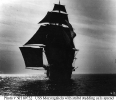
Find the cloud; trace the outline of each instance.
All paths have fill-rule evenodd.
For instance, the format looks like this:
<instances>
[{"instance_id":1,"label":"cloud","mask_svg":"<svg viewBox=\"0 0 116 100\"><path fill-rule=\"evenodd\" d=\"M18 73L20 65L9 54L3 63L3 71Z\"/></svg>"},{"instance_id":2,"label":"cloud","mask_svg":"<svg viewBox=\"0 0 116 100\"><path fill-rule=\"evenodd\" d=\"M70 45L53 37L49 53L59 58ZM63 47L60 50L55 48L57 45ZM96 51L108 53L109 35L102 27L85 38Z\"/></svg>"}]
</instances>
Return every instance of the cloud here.
<instances>
[{"instance_id":1,"label":"cloud","mask_svg":"<svg viewBox=\"0 0 116 100\"><path fill-rule=\"evenodd\" d=\"M103 27L101 28L103 29L99 29L95 28L97 29L93 28L95 29L89 28L80 28L81 32L82 30L81 34L88 36L94 39L100 40L100 41L112 43L113 41L114 43L115 37L114 38L115 34L116 31L114 30L107 29Z\"/></svg>"},{"instance_id":2,"label":"cloud","mask_svg":"<svg viewBox=\"0 0 116 100\"><path fill-rule=\"evenodd\" d=\"M115 26L116 26L115 21L116 23L116 13L115 15L116 8L115 10L116 6L113 4L116 4L115 0L76 0L78 1L74 0L76 1L72 3L75 5L73 6L75 10L75 11L79 12L75 15L77 16L73 16L75 21L74 20L74 24L77 30L76 31L78 35L78 33L86 36L91 37L91 39L95 39L105 42L112 44L111 43L115 44L114 43L116 38L115 37L116 30L112 28Z\"/></svg>"},{"instance_id":3,"label":"cloud","mask_svg":"<svg viewBox=\"0 0 116 100\"><path fill-rule=\"evenodd\" d=\"M76 8L79 8L80 14L81 14L85 16L95 20L108 21L109 19L110 8L108 4L110 4L110 0L109 3L107 0L103 1L105 0L80 0L77 2L77 6L80 5L80 6Z\"/></svg>"}]
</instances>

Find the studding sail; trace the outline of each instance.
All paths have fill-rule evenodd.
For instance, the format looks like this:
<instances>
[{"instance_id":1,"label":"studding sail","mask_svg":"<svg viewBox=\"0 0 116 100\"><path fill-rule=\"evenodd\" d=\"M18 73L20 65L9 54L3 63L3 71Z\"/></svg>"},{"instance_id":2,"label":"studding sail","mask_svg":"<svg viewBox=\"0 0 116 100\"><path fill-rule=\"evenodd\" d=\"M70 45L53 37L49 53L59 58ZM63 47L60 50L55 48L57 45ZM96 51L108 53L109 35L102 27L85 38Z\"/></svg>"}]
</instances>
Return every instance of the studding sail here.
<instances>
[{"instance_id":1,"label":"studding sail","mask_svg":"<svg viewBox=\"0 0 116 100\"><path fill-rule=\"evenodd\" d=\"M42 51L43 49L42 48L38 48L26 47L20 47L20 49L24 59L26 67L43 67L43 58Z\"/></svg>"}]
</instances>

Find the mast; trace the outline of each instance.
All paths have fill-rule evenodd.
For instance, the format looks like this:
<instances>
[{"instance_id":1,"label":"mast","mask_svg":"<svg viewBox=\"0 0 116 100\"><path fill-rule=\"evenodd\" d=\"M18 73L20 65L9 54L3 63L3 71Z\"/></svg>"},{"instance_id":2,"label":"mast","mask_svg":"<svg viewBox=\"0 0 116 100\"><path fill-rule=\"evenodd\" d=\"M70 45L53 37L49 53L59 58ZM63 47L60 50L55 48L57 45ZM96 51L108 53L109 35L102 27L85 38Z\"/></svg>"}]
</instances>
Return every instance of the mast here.
<instances>
[{"instance_id":1,"label":"mast","mask_svg":"<svg viewBox=\"0 0 116 100\"><path fill-rule=\"evenodd\" d=\"M60 12L60 0L59 1L59 14ZM60 23L60 20L58 24L59 26L63 24Z\"/></svg>"},{"instance_id":2,"label":"mast","mask_svg":"<svg viewBox=\"0 0 116 100\"><path fill-rule=\"evenodd\" d=\"M60 12L60 5L59 7L59 14ZM59 1L59 6L60 4L60 0Z\"/></svg>"}]
</instances>

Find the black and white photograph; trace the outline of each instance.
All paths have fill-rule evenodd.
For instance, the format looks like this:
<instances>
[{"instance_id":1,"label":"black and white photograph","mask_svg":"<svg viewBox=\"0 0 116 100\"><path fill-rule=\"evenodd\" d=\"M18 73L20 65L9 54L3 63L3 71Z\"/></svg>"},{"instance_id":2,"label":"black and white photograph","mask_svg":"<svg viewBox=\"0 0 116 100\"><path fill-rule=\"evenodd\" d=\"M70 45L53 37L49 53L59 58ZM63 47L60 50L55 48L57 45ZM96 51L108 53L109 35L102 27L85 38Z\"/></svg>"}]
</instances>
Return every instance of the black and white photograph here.
<instances>
[{"instance_id":1,"label":"black and white photograph","mask_svg":"<svg viewBox=\"0 0 116 100\"><path fill-rule=\"evenodd\" d=\"M0 96L116 96L116 0L0 0Z\"/></svg>"}]
</instances>

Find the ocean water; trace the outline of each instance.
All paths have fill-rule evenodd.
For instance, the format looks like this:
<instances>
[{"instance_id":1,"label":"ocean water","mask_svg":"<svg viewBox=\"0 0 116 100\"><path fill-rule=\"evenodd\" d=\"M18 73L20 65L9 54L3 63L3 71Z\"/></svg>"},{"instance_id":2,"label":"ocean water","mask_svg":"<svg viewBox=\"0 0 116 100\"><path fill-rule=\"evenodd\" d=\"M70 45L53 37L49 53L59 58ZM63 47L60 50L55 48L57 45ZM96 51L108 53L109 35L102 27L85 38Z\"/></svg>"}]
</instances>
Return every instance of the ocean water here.
<instances>
[{"instance_id":1,"label":"ocean water","mask_svg":"<svg viewBox=\"0 0 116 100\"><path fill-rule=\"evenodd\" d=\"M45 76L39 75L30 75L12 76L0 76L0 95L11 96L116 96L116 74L98 74L100 75L94 74L96 75L90 74L74 74L76 75L72 75L72 80L68 82L55 82L48 80Z\"/></svg>"}]
</instances>

